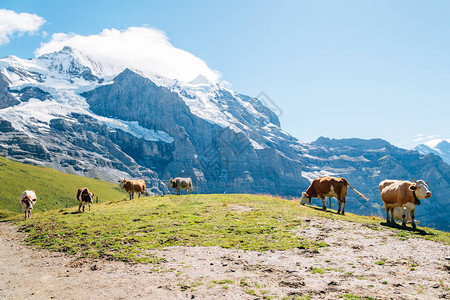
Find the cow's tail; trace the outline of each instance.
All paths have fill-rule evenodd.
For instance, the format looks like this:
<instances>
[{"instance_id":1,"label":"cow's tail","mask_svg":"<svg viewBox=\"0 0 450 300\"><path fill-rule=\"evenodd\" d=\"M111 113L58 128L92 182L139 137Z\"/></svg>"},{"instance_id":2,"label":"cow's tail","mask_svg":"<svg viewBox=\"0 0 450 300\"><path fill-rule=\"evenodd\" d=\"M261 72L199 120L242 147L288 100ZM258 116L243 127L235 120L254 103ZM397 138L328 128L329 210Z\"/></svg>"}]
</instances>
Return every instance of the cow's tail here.
<instances>
[{"instance_id":1,"label":"cow's tail","mask_svg":"<svg viewBox=\"0 0 450 300\"><path fill-rule=\"evenodd\" d=\"M368 201L369 201L369 199L361 193L351 186L351 184L345 179L344 179L347 185L357 194L364 199Z\"/></svg>"}]
</instances>

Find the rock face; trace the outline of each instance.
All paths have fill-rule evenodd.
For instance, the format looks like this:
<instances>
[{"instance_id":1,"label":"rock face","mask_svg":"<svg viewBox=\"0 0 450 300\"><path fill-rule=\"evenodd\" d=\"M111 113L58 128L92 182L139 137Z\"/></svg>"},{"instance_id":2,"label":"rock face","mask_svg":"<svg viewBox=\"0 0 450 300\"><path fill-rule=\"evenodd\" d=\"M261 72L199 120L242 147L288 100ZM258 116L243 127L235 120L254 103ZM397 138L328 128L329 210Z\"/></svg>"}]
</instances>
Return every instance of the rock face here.
<instances>
[{"instance_id":1,"label":"rock face","mask_svg":"<svg viewBox=\"0 0 450 300\"><path fill-rule=\"evenodd\" d=\"M122 178L145 178L149 192L156 194L171 193L166 184L172 176L192 177L195 193L256 193L298 197L309 185L314 178L325 175L346 177L354 187L371 199L368 203L349 189L346 211L370 215L385 215L377 186L383 179L425 179L429 184L434 196L416 209L416 216L423 224L449 230L449 223L443 213L449 203L450 167L437 156L398 148L381 139L368 140L354 139L335 140L322 137L310 144L302 143L282 130L277 116L257 99L236 93L218 84L211 83L201 78L190 83L182 83L155 76L144 76L137 71L123 70L114 77L103 76L99 71L103 67L86 65L90 61L67 48L24 63L14 57L0 59L0 76L0 155L26 162L48 166L70 173L113 181ZM41 72L28 70L30 64L34 64Z\"/></svg>"},{"instance_id":2,"label":"rock face","mask_svg":"<svg viewBox=\"0 0 450 300\"><path fill-rule=\"evenodd\" d=\"M1 73L0 74L0 109L16 105L20 103L20 101L19 101L10 94L8 90L8 87L10 83L6 76Z\"/></svg>"},{"instance_id":3,"label":"rock face","mask_svg":"<svg viewBox=\"0 0 450 300\"><path fill-rule=\"evenodd\" d=\"M161 179L167 181L172 177L179 176L192 177L197 193L245 193L251 191L255 193L268 193L283 195L292 195L296 193L296 185L304 186L308 184L307 180L301 177L301 163L286 157L273 148L255 149L244 132L237 132L227 127L222 127L193 114L178 93L173 92L164 87L159 87L151 81L129 70L125 71L115 78L113 84L100 87L88 92L81 94L86 100L93 112L99 115L139 122L141 126L155 130L163 130L174 138L172 160L160 165L156 171ZM231 97L223 92L219 91L219 97ZM240 111L240 118L250 118ZM150 167L146 162L142 160L144 167ZM283 172L275 171L283 167ZM269 114L268 118L277 118Z\"/></svg>"}]
</instances>

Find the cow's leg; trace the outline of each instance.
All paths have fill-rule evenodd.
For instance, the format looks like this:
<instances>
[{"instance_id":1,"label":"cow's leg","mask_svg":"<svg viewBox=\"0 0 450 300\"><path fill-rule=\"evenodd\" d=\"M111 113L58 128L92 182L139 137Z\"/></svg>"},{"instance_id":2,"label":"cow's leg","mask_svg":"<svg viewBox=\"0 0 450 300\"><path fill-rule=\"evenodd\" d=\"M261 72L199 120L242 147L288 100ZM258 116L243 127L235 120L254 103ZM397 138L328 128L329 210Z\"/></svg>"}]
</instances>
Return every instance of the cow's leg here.
<instances>
[{"instance_id":1,"label":"cow's leg","mask_svg":"<svg viewBox=\"0 0 450 300\"><path fill-rule=\"evenodd\" d=\"M325 197L324 195L321 199L323 203L323 205L322 209L325 210L327 209L325 201Z\"/></svg>"},{"instance_id":2,"label":"cow's leg","mask_svg":"<svg viewBox=\"0 0 450 300\"><path fill-rule=\"evenodd\" d=\"M402 217L402 227L405 228L406 228L406 215L405 210L403 210Z\"/></svg>"},{"instance_id":3,"label":"cow's leg","mask_svg":"<svg viewBox=\"0 0 450 300\"><path fill-rule=\"evenodd\" d=\"M343 198L342 201L342 209L341 214L344 215L345 215L345 208L346 202L346 198Z\"/></svg>"},{"instance_id":4,"label":"cow's leg","mask_svg":"<svg viewBox=\"0 0 450 300\"><path fill-rule=\"evenodd\" d=\"M386 223L389 223L389 210L386 204L384 202L384 207L386 215Z\"/></svg>"},{"instance_id":5,"label":"cow's leg","mask_svg":"<svg viewBox=\"0 0 450 300\"><path fill-rule=\"evenodd\" d=\"M340 214L341 210L341 202L338 198L338 207L337 214Z\"/></svg>"},{"instance_id":6,"label":"cow's leg","mask_svg":"<svg viewBox=\"0 0 450 300\"><path fill-rule=\"evenodd\" d=\"M390 219L392 224L396 224L394 217L394 207L392 208L390 208Z\"/></svg>"},{"instance_id":7,"label":"cow's leg","mask_svg":"<svg viewBox=\"0 0 450 300\"><path fill-rule=\"evenodd\" d=\"M79 203L79 212L81 212L81 209L82 203Z\"/></svg>"},{"instance_id":8,"label":"cow's leg","mask_svg":"<svg viewBox=\"0 0 450 300\"><path fill-rule=\"evenodd\" d=\"M412 221L412 228L415 229L416 229L415 216L415 209L412 209L410 213L410 214Z\"/></svg>"},{"instance_id":9,"label":"cow's leg","mask_svg":"<svg viewBox=\"0 0 450 300\"><path fill-rule=\"evenodd\" d=\"M177 195L180 195L180 189L177 189Z\"/></svg>"},{"instance_id":10,"label":"cow's leg","mask_svg":"<svg viewBox=\"0 0 450 300\"><path fill-rule=\"evenodd\" d=\"M88 207L89 205L89 211L91 211L91 204L89 202Z\"/></svg>"}]
</instances>

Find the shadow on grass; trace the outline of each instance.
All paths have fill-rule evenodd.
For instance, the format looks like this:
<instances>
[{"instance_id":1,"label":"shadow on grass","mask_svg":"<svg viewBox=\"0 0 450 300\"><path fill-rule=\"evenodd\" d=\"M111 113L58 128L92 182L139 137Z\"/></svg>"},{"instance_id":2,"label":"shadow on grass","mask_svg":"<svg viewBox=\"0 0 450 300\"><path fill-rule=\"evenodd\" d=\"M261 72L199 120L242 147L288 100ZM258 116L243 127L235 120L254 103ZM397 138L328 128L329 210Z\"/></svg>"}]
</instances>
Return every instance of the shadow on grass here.
<instances>
[{"instance_id":1,"label":"shadow on grass","mask_svg":"<svg viewBox=\"0 0 450 300\"><path fill-rule=\"evenodd\" d=\"M307 206L314 209L318 211L329 213L333 214L337 214L337 211L333 210L327 208L327 210L323 210L321 207L311 206Z\"/></svg>"},{"instance_id":2,"label":"shadow on grass","mask_svg":"<svg viewBox=\"0 0 450 300\"><path fill-rule=\"evenodd\" d=\"M64 215L71 214L73 215L74 214L79 214L84 213L79 211L75 211L73 212L65 212L61 213Z\"/></svg>"},{"instance_id":3,"label":"shadow on grass","mask_svg":"<svg viewBox=\"0 0 450 300\"><path fill-rule=\"evenodd\" d=\"M425 231L426 230L416 228L416 229L413 228L408 226L404 227L399 224L395 223L381 222L380 225L383 226L398 229L400 230L409 232L423 236L431 235L432 236L436 235L436 234Z\"/></svg>"}]
</instances>

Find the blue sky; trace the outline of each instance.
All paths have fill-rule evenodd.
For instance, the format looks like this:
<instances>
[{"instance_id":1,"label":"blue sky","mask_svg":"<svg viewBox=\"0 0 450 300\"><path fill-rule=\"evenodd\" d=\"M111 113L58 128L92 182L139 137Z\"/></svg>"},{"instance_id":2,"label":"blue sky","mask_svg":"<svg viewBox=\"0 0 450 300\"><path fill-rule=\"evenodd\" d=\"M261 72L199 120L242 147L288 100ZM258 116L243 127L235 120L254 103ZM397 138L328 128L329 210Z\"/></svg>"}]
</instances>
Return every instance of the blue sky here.
<instances>
[{"instance_id":1,"label":"blue sky","mask_svg":"<svg viewBox=\"0 0 450 300\"><path fill-rule=\"evenodd\" d=\"M125 29L131 26L148 26L165 32L173 45L189 52L205 61L209 67L220 72L223 80L229 81L235 91L252 96L264 92L282 109L281 120L282 128L302 141L310 142L321 136L337 138L357 137L362 138L383 138L398 146L411 147L430 137L450 138L450 1L190 1L17 1L1 0L0 7L20 13L24 12L38 15L46 21L34 35L13 35L8 43L0 45L0 57L13 54L23 58L35 57L33 53L43 42L48 42L54 33L75 33L81 35L93 35L110 28Z\"/></svg>"}]
</instances>

